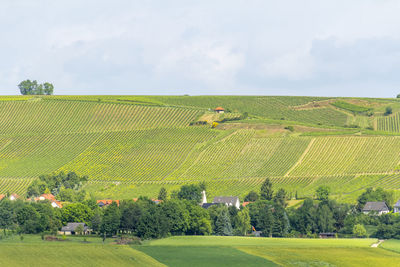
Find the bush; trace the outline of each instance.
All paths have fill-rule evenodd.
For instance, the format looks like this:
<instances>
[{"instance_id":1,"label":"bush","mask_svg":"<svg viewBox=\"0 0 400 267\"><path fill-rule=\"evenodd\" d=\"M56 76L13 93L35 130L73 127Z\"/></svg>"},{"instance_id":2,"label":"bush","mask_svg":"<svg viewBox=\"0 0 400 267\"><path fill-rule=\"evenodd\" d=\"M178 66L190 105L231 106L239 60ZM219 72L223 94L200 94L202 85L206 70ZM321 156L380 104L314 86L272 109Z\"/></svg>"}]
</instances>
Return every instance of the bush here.
<instances>
[{"instance_id":1,"label":"bush","mask_svg":"<svg viewBox=\"0 0 400 267\"><path fill-rule=\"evenodd\" d=\"M392 108L390 106L386 107L386 109L384 115L386 116L392 114Z\"/></svg>"},{"instance_id":2,"label":"bush","mask_svg":"<svg viewBox=\"0 0 400 267\"><path fill-rule=\"evenodd\" d=\"M284 129L288 130L292 132L294 132L294 127L292 126L288 126L284 127Z\"/></svg>"},{"instance_id":3,"label":"bush","mask_svg":"<svg viewBox=\"0 0 400 267\"><path fill-rule=\"evenodd\" d=\"M359 238L366 237L367 237L367 232L364 226L365 225L360 224L356 224L355 226L354 224L353 230L353 234L354 236Z\"/></svg>"}]
</instances>

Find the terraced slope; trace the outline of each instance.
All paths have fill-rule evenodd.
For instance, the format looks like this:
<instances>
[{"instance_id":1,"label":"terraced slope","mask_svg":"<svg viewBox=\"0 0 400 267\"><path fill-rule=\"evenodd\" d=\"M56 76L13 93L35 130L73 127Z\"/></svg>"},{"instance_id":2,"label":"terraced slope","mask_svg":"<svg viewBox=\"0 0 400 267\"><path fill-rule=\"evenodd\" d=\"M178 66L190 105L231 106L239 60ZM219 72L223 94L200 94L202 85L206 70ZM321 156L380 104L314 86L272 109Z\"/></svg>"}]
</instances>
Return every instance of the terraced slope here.
<instances>
[{"instance_id":1,"label":"terraced slope","mask_svg":"<svg viewBox=\"0 0 400 267\"><path fill-rule=\"evenodd\" d=\"M392 189L400 189L400 183L397 178L400 159L400 136L370 135L356 136L376 122L378 129L395 132L395 128L380 128L384 121L394 120L397 115L372 117L350 114L331 105L335 100L315 97L203 96L75 96L15 97L0 97L0 193L24 193L29 183L42 174L58 171L73 171L91 177L87 189L99 197L128 198L144 195L155 197L162 185L171 191L184 184L206 181L209 195L235 195L244 196L249 190L257 190L266 177L272 178L275 186L285 188L290 194L302 196L312 195L316 187L323 184L330 186L335 194L351 196L367 186L381 186ZM216 105L239 114L248 113L249 118L214 129L209 125L189 126ZM352 133L341 136L329 136L330 131ZM353 124L361 126L349 131L342 127ZM296 126L296 130L284 129L285 123Z\"/></svg>"}]
</instances>

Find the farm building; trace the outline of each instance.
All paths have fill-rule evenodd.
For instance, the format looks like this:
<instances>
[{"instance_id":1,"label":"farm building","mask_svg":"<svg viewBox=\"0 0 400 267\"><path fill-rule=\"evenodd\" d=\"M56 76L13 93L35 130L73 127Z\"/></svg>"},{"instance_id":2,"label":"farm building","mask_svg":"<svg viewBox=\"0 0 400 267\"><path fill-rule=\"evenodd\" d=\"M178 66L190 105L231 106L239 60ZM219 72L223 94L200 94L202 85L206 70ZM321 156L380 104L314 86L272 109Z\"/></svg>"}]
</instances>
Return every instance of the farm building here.
<instances>
[{"instance_id":1,"label":"farm building","mask_svg":"<svg viewBox=\"0 0 400 267\"><path fill-rule=\"evenodd\" d=\"M54 195L52 194L43 194L37 198L34 199L34 201L42 201L46 200L50 201L52 207L55 208L62 208L62 204L58 201L56 199Z\"/></svg>"},{"instance_id":2,"label":"farm building","mask_svg":"<svg viewBox=\"0 0 400 267\"><path fill-rule=\"evenodd\" d=\"M229 207L230 206L234 206L238 209L240 209L240 202L238 197L236 195L235 197L231 196L225 197L226 196L221 196L219 197L214 197L213 203L222 204L224 204Z\"/></svg>"},{"instance_id":3,"label":"farm building","mask_svg":"<svg viewBox=\"0 0 400 267\"><path fill-rule=\"evenodd\" d=\"M4 197L5 199L5 195L4 194L0 194L0 202Z\"/></svg>"},{"instance_id":4,"label":"farm building","mask_svg":"<svg viewBox=\"0 0 400 267\"><path fill-rule=\"evenodd\" d=\"M65 226L63 226L59 232L59 234L66 235L74 235L79 233L76 231L81 231L83 235L89 235L92 231L92 229L89 229L86 225L85 223L69 223ZM79 226L80 228L80 229L78 228Z\"/></svg>"},{"instance_id":5,"label":"farm building","mask_svg":"<svg viewBox=\"0 0 400 267\"><path fill-rule=\"evenodd\" d=\"M219 113L224 113L225 111L225 109L221 107L218 107L214 109L214 112Z\"/></svg>"},{"instance_id":6,"label":"farm building","mask_svg":"<svg viewBox=\"0 0 400 267\"><path fill-rule=\"evenodd\" d=\"M389 212L389 208L388 207L384 201L380 201L382 202L367 202L362 210L363 213L365 214L369 214L371 213L379 215L385 214Z\"/></svg>"}]
</instances>

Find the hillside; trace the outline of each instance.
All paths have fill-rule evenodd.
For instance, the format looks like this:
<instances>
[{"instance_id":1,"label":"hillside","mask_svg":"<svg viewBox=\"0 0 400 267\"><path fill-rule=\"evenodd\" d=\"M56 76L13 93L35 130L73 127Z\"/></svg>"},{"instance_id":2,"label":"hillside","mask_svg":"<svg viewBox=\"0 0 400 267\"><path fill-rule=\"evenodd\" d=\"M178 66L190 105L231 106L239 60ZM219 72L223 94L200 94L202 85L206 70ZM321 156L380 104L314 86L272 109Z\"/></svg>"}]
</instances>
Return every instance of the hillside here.
<instances>
[{"instance_id":1,"label":"hillside","mask_svg":"<svg viewBox=\"0 0 400 267\"><path fill-rule=\"evenodd\" d=\"M388 189L399 190L400 136L400 102L396 99L329 98L317 97L249 96L1 96L0 101L0 193L13 193L24 194L27 187L38 175L59 171L73 171L90 177L87 190L102 198L130 198L145 194L154 198L162 185L171 191L183 184L205 181L210 196L222 194L243 196L252 189L257 190L264 179L269 176L277 187L284 187L291 195L310 196L321 183L330 186L336 196L350 201L365 188L371 186L380 186ZM214 114L213 109L218 106L224 107L227 112L223 114ZM389 106L393 109L393 114L385 115L385 109ZM215 129L211 127L212 121L221 121Z\"/></svg>"}]
</instances>

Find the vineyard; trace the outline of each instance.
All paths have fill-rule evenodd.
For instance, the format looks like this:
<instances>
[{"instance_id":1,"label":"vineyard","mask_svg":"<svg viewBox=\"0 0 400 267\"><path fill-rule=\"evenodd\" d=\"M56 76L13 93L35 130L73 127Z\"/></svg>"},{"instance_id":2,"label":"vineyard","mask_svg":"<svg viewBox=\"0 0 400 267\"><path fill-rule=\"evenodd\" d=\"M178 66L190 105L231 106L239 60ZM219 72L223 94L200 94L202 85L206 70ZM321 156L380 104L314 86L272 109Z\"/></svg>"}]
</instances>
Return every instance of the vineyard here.
<instances>
[{"instance_id":1,"label":"vineyard","mask_svg":"<svg viewBox=\"0 0 400 267\"><path fill-rule=\"evenodd\" d=\"M23 195L30 183L40 175L60 171L74 171L81 175L89 175L89 182L85 189L100 198L129 198L144 195L155 197L162 186L170 192L185 184L205 181L209 197L217 195L237 195L242 198L251 190L257 190L266 177L272 178L275 188L283 188L292 196L312 196L319 185L328 185L335 196L350 199L368 186L381 186L387 189L399 190L400 146L400 118L397 100L352 100L352 103L361 103L368 108L364 109L343 99L338 100L318 97L215 96L31 96L1 96L0 104L0 193L15 193ZM229 120L214 128L209 124L195 123L204 120L220 120L224 118ZM388 103L394 107L394 115L384 116L380 113ZM226 114L216 116L212 111L217 105L226 109ZM363 115L364 111L373 112L376 104L377 116ZM363 129L369 129L368 135L364 133ZM235 119L231 124L229 117Z\"/></svg>"}]
</instances>

